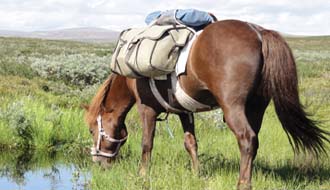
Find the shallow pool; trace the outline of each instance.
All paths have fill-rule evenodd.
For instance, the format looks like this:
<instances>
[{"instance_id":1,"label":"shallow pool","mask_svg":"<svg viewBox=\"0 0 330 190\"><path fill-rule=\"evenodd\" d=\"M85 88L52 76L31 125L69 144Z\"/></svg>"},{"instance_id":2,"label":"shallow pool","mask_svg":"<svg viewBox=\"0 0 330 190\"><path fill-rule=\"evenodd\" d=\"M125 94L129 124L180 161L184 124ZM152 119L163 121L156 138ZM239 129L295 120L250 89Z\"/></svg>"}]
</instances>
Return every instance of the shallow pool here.
<instances>
[{"instance_id":1,"label":"shallow pool","mask_svg":"<svg viewBox=\"0 0 330 190\"><path fill-rule=\"evenodd\" d=\"M0 155L0 190L71 190L85 190L90 189L90 183L91 175L89 172L89 161L81 158L78 159L74 158L78 155L59 155L48 157L44 155L43 156L33 155L29 157L24 156L5 154L3 151Z\"/></svg>"}]
</instances>

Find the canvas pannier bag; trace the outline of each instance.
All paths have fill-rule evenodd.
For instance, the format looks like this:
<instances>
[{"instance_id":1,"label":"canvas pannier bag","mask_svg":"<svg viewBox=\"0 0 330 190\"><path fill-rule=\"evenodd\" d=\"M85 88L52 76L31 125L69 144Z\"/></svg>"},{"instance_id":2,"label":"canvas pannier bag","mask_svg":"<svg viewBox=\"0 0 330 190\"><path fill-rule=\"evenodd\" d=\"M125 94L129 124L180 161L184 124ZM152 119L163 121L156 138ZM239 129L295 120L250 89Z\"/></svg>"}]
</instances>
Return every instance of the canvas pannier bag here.
<instances>
[{"instance_id":1,"label":"canvas pannier bag","mask_svg":"<svg viewBox=\"0 0 330 190\"><path fill-rule=\"evenodd\" d=\"M145 28L127 29L121 33L112 58L110 66L112 71L121 75L134 78L147 77L153 78L158 76L165 75L174 71L177 60L181 50L194 34L191 30L184 26L180 25L174 26L176 25L152 25Z\"/></svg>"}]
</instances>

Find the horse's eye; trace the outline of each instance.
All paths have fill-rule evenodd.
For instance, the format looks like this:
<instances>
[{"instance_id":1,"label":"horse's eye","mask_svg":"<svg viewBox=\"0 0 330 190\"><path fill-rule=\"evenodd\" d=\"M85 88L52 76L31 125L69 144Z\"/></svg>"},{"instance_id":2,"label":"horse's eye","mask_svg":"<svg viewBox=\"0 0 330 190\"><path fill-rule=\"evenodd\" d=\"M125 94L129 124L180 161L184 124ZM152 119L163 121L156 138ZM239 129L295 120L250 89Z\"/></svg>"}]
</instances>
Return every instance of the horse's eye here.
<instances>
[{"instance_id":1,"label":"horse's eye","mask_svg":"<svg viewBox=\"0 0 330 190\"><path fill-rule=\"evenodd\" d=\"M90 134L93 134L93 130L91 129L89 129Z\"/></svg>"}]
</instances>

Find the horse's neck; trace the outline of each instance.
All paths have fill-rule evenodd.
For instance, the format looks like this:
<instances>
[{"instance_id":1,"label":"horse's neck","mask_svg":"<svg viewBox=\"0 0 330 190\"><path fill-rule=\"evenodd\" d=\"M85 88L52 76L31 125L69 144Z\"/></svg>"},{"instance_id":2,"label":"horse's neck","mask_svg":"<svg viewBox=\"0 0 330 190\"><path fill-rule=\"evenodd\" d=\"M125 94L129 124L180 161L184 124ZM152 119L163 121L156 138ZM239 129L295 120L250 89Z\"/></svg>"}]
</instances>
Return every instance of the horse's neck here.
<instances>
[{"instance_id":1,"label":"horse's neck","mask_svg":"<svg viewBox=\"0 0 330 190\"><path fill-rule=\"evenodd\" d=\"M121 112L125 111L126 107L129 107L132 102L133 100L134 102L134 97L131 92L130 89L129 84L129 79L125 77L118 75L116 76L115 76L112 82L112 84L106 98L105 104L106 102L106 108L112 110L117 110Z\"/></svg>"}]
</instances>

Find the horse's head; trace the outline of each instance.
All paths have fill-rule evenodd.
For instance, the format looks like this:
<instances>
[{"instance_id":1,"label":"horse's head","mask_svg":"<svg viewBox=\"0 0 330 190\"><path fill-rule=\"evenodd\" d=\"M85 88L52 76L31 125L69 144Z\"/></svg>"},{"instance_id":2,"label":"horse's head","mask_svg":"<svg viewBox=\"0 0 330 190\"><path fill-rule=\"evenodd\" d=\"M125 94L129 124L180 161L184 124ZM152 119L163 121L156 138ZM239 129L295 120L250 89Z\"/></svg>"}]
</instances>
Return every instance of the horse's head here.
<instances>
[{"instance_id":1,"label":"horse's head","mask_svg":"<svg viewBox=\"0 0 330 190\"><path fill-rule=\"evenodd\" d=\"M93 145L91 149L91 153L94 162L100 162L103 164L107 164L116 157L118 153L121 146L127 141L128 135L126 127L124 123L125 122L121 122L118 115L116 115L116 111L112 110L99 114L93 123L89 123L89 130L92 136L93 140Z\"/></svg>"},{"instance_id":2,"label":"horse's head","mask_svg":"<svg viewBox=\"0 0 330 190\"><path fill-rule=\"evenodd\" d=\"M91 153L94 162L99 162L105 166L109 164L118 155L120 147L125 143L128 137L128 133L124 121L127 114L134 102L133 97L129 92L125 78L117 76L119 77L110 77L103 85L97 94L93 99L91 105L85 107L87 111L85 117L87 123L91 134L93 139L93 145L91 149Z\"/></svg>"}]
</instances>

